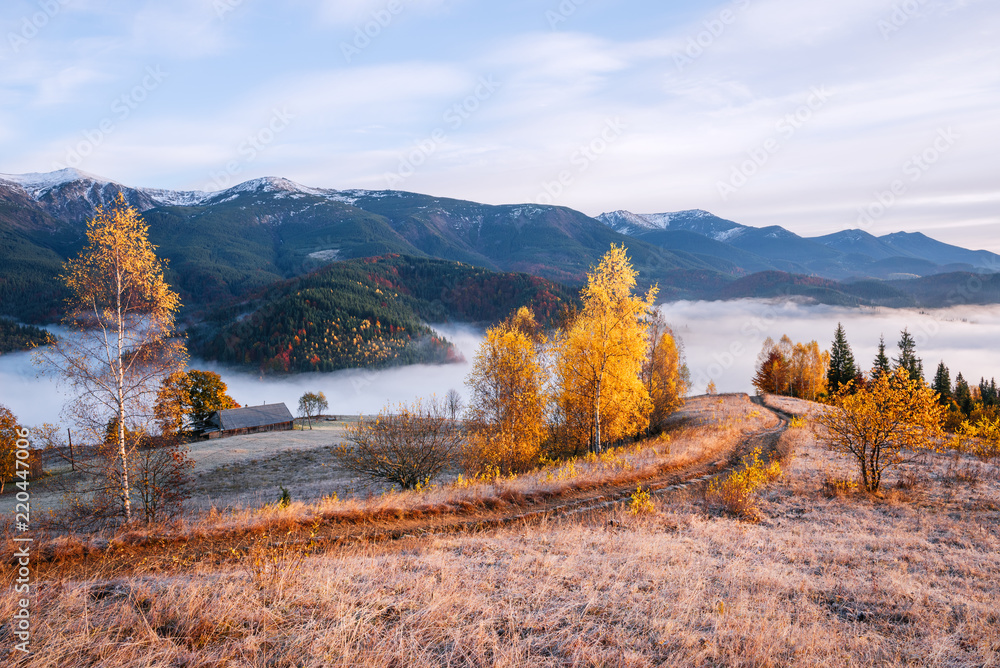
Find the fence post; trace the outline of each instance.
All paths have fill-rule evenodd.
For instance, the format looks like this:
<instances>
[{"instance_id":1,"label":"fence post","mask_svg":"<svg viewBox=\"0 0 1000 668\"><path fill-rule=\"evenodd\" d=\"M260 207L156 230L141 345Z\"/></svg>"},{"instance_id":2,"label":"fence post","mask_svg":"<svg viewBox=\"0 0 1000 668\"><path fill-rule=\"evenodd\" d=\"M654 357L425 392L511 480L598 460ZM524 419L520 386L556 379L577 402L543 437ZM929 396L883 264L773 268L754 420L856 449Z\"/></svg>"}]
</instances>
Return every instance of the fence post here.
<instances>
[{"instance_id":1,"label":"fence post","mask_svg":"<svg viewBox=\"0 0 1000 668\"><path fill-rule=\"evenodd\" d=\"M73 447L72 442L71 431L69 427L67 427L68 441L69 453L69 457L71 465L71 470L75 472L75 462L73 452Z\"/></svg>"}]
</instances>

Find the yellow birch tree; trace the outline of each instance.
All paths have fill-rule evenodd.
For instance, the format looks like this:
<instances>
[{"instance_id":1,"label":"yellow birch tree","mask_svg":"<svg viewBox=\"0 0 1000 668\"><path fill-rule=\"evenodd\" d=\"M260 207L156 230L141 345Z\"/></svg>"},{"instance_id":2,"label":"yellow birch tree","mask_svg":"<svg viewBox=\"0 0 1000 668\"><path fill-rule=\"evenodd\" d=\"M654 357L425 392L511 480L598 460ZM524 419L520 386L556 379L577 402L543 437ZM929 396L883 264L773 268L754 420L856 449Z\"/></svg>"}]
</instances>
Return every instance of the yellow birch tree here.
<instances>
[{"instance_id":1,"label":"yellow birch tree","mask_svg":"<svg viewBox=\"0 0 1000 668\"><path fill-rule=\"evenodd\" d=\"M652 403L650 418L651 427L655 429L667 416L682 406L688 390L688 377L686 367L683 363L681 349L672 331L663 318L661 313L657 312L649 319L649 349L642 368L642 379Z\"/></svg>"},{"instance_id":2,"label":"yellow birch tree","mask_svg":"<svg viewBox=\"0 0 1000 668\"><path fill-rule=\"evenodd\" d=\"M796 397L814 401L822 394L826 392L827 384L826 376L829 365L829 352L820 350L818 342L812 341L808 344L798 343L794 344L790 361L791 381L790 394Z\"/></svg>"},{"instance_id":3,"label":"yellow birch tree","mask_svg":"<svg viewBox=\"0 0 1000 668\"><path fill-rule=\"evenodd\" d=\"M469 443L466 454L467 468L479 472L487 469L507 473L529 470L538 464L547 431L546 406L546 373L540 359L539 348L544 343L532 312L523 306L514 316L487 331L486 337L477 354L468 381L472 396L468 414L470 428Z\"/></svg>"},{"instance_id":4,"label":"yellow birch tree","mask_svg":"<svg viewBox=\"0 0 1000 668\"><path fill-rule=\"evenodd\" d=\"M120 504L120 513L128 523L132 518L130 468L130 455L135 446L126 436L127 430L141 431L152 418L152 408L159 383L172 372L183 368L186 356L184 344L174 337L175 315L180 305L178 296L163 279L165 262L158 259L148 237L148 228L137 211L120 194L111 209L99 208L87 227L87 246L65 264L61 278L70 290L64 324L72 331L51 346L38 350L36 361L63 378L77 395L70 409L78 425L89 431L95 442L103 442L109 423L114 425L115 468L106 472L113 489L101 490L114 495Z\"/></svg>"},{"instance_id":5,"label":"yellow birch tree","mask_svg":"<svg viewBox=\"0 0 1000 668\"><path fill-rule=\"evenodd\" d=\"M646 317L655 299L657 288L652 286L644 297L633 295L637 273L631 265L625 246L612 246L597 266L588 275L588 282L581 294L583 306L578 316L557 342L555 354L559 389L558 405L565 420L574 415L584 420L576 425L578 437L589 431L592 453L601 454L604 443L639 433L648 427L652 404L649 393L641 378L642 365L646 356L648 323Z\"/></svg>"}]
</instances>

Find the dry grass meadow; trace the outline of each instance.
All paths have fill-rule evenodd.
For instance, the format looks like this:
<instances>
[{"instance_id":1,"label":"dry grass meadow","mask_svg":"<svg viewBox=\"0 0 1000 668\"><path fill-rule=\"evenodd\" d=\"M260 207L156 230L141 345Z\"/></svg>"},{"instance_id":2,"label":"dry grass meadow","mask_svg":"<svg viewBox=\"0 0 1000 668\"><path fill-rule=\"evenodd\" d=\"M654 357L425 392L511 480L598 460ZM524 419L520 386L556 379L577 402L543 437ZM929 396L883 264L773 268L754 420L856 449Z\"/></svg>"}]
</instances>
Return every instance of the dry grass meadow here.
<instances>
[{"instance_id":1,"label":"dry grass meadow","mask_svg":"<svg viewBox=\"0 0 1000 668\"><path fill-rule=\"evenodd\" d=\"M853 491L849 462L820 446L808 422L781 435L784 475L764 492L757 523L737 520L705 502L703 484L653 495L653 511L634 515L626 503L573 514L548 513L488 529L415 534L395 540L335 542L307 553L274 531L283 512L294 527L331 518L342 504L380 503L403 509L489 496L489 486L443 487L422 493L343 502L326 501L252 513L247 509L213 520L257 529L251 546L230 560L203 559L172 568L103 570L51 569L33 603L35 654L13 665L53 666L639 666L1000 666L1000 475L995 465L933 454L891 477L881 498ZM569 492L668 468L660 458L699 462L698 450L709 449L716 456L747 430L768 428L778 421L768 412L737 397L692 399L669 438L630 449L617 464L580 461L575 475L590 481L582 486L553 469L518 480L492 484L519 489L522 499L547 488ZM780 399L782 411L808 415L813 405ZM5 596L0 619L10 619L14 602ZM201 518L198 531L211 532L210 518ZM170 530L191 533L195 524Z\"/></svg>"},{"instance_id":2,"label":"dry grass meadow","mask_svg":"<svg viewBox=\"0 0 1000 668\"><path fill-rule=\"evenodd\" d=\"M192 472L194 477L193 496L190 510L197 512L213 508L251 507L274 501L280 494L280 485L290 488L294 498L320 498L325 495L349 493L364 486L358 480L339 471L330 471L330 449L342 440L344 420L334 422L315 422L312 429L254 434L194 442L189 445L189 455L195 465ZM78 473L74 475L68 462L60 461L46 466L47 477L32 485L32 510L45 512L57 509L62 500L63 488L82 480ZM11 494L0 496L0 517L9 518L13 514L14 500Z\"/></svg>"}]
</instances>

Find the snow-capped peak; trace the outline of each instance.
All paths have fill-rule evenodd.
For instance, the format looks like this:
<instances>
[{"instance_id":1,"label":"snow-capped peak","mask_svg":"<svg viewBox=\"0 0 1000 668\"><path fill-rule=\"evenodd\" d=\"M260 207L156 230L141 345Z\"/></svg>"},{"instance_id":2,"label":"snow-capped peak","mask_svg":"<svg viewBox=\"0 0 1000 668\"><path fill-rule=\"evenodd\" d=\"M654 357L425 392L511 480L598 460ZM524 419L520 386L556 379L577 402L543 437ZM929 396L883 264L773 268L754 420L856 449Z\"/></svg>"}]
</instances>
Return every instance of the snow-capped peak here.
<instances>
[{"instance_id":1,"label":"snow-capped peak","mask_svg":"<svg viewBox=\"0 0 1000 668\"><path fill-rule=\"evenodd\" d=\"M280 177L272 177L268 176L249 180L241 183L227 190L227 192L301 192L311 194L320 194L317 190L303 186L288 179Z\"/></svg>"},{"instance_id":2,"label":"snow-capped peak","mask_svg":"<svg viewBox=\"0 0 1000 668\"><path fill-rule=\"evenodd\" d=\"M679 230L695 232L720 241L726 241L740 235L746 228L738 223L722 219L707 211L698 209L673 212L648 214L636 214L622 210L602 214L596 218L615 231L632 236L641 235L651 231L668 230Z\"/></svg>"},{"instance_id":3,"label":"snow-capped peak","mask_svg":"<svg viewBox=\"0 0 1000 668\"><path fill-rule=\"evenodd\" d=\"M0 174L0 184L11 184L22 189L33 199L37 201L54 188L72 183L81 184L79 191L86 193L96 186L102 190L128 190L144 196L135 203L148 208L159 206L194 206L210 203L216 204L232 200L245 193L268 193L277 199L315 196L352 205L360 198L379 198L403 195L398 191L338 190L308 187L285 178L269 176L249 180L223 190L209 192L193 190L187 191L125 186L112 180L71 168L67 168L48 173ZM89 195L77 193L90 201Z\"/></svg>"},{"instance_id":4,"label":"snow-capped peak","mask_svg":"<svg viewBox=\"0 0 1000 668\"><path fill-rule=\"evenodd\" d=\"M0 174L0 181L5 181L19 185L34 198L47 191L57 186L76 181L90 181L100 183L111 183L108 180L73 168L65 168L60 170L47 173Z\"/></svg>"},{"instance_id":5,"label":"snow-capped peak","mask_svg":"<svg viewBox=\"0 0 1000 668\"><path fill-rule=\"evenodd\" d=\"M654 224L649 221L646 217L624 210L619 210L601 214L596 218L615 231L621 232L631 229L654 229Z\"/></svg>"},{"instance_id":6,"label":"snow-capped peak","mask_svg":"<svg viewBox=\"0 0 1000 668\"><path fill-rule=\"evenodd\" d=\"M638 214L640 218L645 219L653 228L665 229L669 228L672 222L679 219L683 219L690 220L704 218L714 218L714 215L707 211L698 209L664 213L644 214Z\"/></svg>"},{"instance_id":7,"label":"snow-capped peak","mask_svg":"<svg viewBox=\"0 0 1000 668\"><path fill-rule=\"evenodd\" d=\"M127 187L114 181L73 168L66 168L48 173L0 174L0 182L12 183L20 187L33 199L37 201L54 188L71 183L84 183L87 189L95 185L102 187L110 185L125 190ZM156 204L165 205L196 205L214 194L197 191L178 191L150 188L130 188L147 196Z\"/></svg>"},{"instance_id":8,"label":"snow-capped peak","mask_svg":"<svg viewBox=\"0 0 1000 668\"><path fill-rule=\"evenodd\" d=\"M377 191L356 189L342 191L333 189L309 187L281 177L263 177L246 181L224 190L206 194L206 200L210 200L214 203L220 203L232 200L244 193L272 193L274 198L280 199L288 197L293 199L311 196L321 197L329 201L334 201L352 205L362 198L380 199L385 197L400 196L406 194L400 191L384 190Z\"/></svg>"},{"instance_id":9,"label":"snow-capped peak","mask_svg":"<svg viewBox=\"0 0 1000 668\"><path fill-rule=\"evenodd\" d=\"M210 199L217 203L229 201L244 193L273 193L276 198L283 198L288 197L297 198L309 195L323 197L329 199L341 199L335 190L308 187L282 177L269 176L249 180L224 190L206 194L205 199Z\"/></svg>"},{"instance_id":10,"label":"snow-capped peak","mask_svg":"<svg viewBox=\"0 0 1000 668\"><path fill-rule=\"evenodd\" d=\"M596 218L615 229L630 227L651 230L666 229L670 228L673 222L682 219L687 221L705 218L714 218L714 215L707 211L698 209L673 212L645 214L637 214L624 210L601 214Z\"/></svg>"},{"instance_id":11,"label":"snow-capped peak","mask_svg":"<svg viewBox=\"0 0 1000 668\"><path fill-rule=\"evenodd\" d=\"M138 188L138 190L146 195L158 204L169 206L196 206L201 204L217 194L213 192L197 191L178 191L149 188Z\"/></svg>"}]
</instances>

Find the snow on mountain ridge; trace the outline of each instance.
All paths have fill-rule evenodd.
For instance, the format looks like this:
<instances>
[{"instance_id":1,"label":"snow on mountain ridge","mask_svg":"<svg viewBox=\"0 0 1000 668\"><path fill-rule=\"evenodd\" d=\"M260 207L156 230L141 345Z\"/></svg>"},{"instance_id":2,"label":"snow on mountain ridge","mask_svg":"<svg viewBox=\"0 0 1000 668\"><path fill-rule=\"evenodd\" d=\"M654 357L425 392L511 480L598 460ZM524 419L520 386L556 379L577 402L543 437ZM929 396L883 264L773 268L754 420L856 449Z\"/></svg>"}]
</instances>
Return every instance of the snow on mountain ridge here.
<instances>
[{"instance_id":1,"label":"snow on mountain ridge","mask_svg":"<svg viewBox=\"0 0 1000 668\"><path fill-rule=\"evenodd\" d=\"M91 185L105 186L109 185L141 193L158 205L171 206L197 206L211 200L226 201L246 192L300 193L325 197L332 200L346 201L352 198L340 196L335 190L308 187L280 177L265 177L249 180L226 189L212 192L177 190L126 186L112 180L71 168L46 173L0 174L0 181L20 186L32 199L37 201L54 188L68 184L80 182ZM89 188L83 192L83 197L89 201Z\"/></svg>"},{"instance_id":2,"label":"snow on mountain ridge","mask_svg":"<svg viewBox=\"0 0 1000 668\"><path fill-rule=\"evenodd\" d=\"M285 178L271 176L251 179L218 191L176 190L126 186L112 180L71 168L46 173L0 174L0 184L10 184L22 188L33 200L38 201L47 193L55 188L73 183L82 183L85 187L80 189L79 196L94 205L101 202L91 202L90 189L95 185L102 187L113 186L119 189L133 191L143 195L155 205L164 206L196 206L208 203L218 204L232 200L244 193L274 193L277 198L289 197L294 198L311 195L352 205L360 198L371 198L378 199L405 194L398 191L357 189L340 191L332 189L308 187Z\"/></svg>"},{"instance_id":3,"label":"snow on mountain ridge","mask_svg":"<svg viewBox=\"0 0 1000 668\"><path fill-rule=\"evenodd\" d=\"M156 202L163 205L170 206L196 206L204 202L216 193L201 191L178 191L149 188L136 188L136 190L146 195Z\"/></svg>"},{"instance_id":4,"label":"snow on mountain ridge","mask_svg":"<svg viewBox=\"0 0 1000 668\"><path fill-rule=\"evenodd\" d=\"M398 191L353 189L340 191L334 189L309 187L282 177L262 177L243 182L227 189L207 194L207 199L214 199L216 203L232 200L241 193L250 193L259 192L278 193L276 197L293 197L304 195L310 195L324 198L330 201L335 201L352 205L363 197L379 199L402 194ZM226 196L222 199L215 199L222 195Z\"/></svg>"},{"instance_id":5,"label":"snow on mountain ridge","mask_svg":"<svg viewBox=\"0 0 1000 668\"><path fill-rule=\"evenodd\" d=\"M714 215L707 211L699 209L693 209L673 212L646 214L636 214L639 218L643 219L649 223L651 227L662 229L668 229L674 221L682 218L689 219L696 219L710 217L714 217Z\"/></svg>"},{"instance_id":6,"label":"snow on mountain ridge","mask_svg":"<svg viewBox=\"0 0 1000 668\"><path fill-rule=\"evenodd\" d=\"M674 212L643 214L636 214L626 210L619 210L601 214L596 218L617 231L621 231L630 228L638 228L648 230L668 230L674 222L682 219L687 220L709 218L714 218L714 215L707 211L699 209L693 209Z\"/></svg>"},{"instance_id":7,"label":"snow on mountain ridge","mask_svg":"<svg viewBox=\"0 0 1000 668\"><path fill-rule=\"evenodd\" d=\"M67 168L47 173L0 174L0 181L6 181L20 186L31 195L33 199L37 199L45 192L57 186L67 183L84 180L99 183L113 183L109 180L72 168Z\"/></svg>"},{"instance_id":8,"label":"snow on mountain ridge","mask_svg":"<svg viewBox=\"0 0 1000 668\"><path fill-rule=\"evenodd\" d=\"M735 227L728 230L720 231L712 235L715 240L721 242L727 242L743 233L745 231L746 227Z\"/></svg>"},{"instance_id":9,"label":"snow on mountain ridge","mask_svg":"<svg viewBox=\"0 0 1000 668\"><path fill-rule=\"evenodd\" d=\"M679 214L672 212L667 213L641 214L635 214L638 218L646 222L648 227L651 229L665 229L669 228L672 220L676 218Z\"/></svg>"},{"instance_id":10,"label":"snow on mountain ridge","mask_svg":"<svg viewBox=\"0 0 1000 668\"><path fill-rule=\"evenodd\" d=\"M118 188L134 190L145 195L159 204L189 206L199 204L214 194L198 191L179 191L151 188L130 188L114 181L73 168L67 168L46 173L0 174L0 180L20 186L31 198L37 201L54 188L68 184L80 182L100 186L117 186ZM91 201L89 188L83 191L83 198L92 204L98 204Z\"/></svg>"},{"instance_id":11,"label":"snow on mountain ridge","mask_svg":"<svg viewBox=\"0 0 1000 668\"><path fill-rule=\"evenodd\" d=\"M637 214L624 210L600 214L596 218L615 231L632 236L660 230L682 230L693 231L723 242L741 234L745 227L733 222L720 219L710 212L700 209L694 209L674 212L647 214Z\"/></svg>"},{"instance_id":12,"label":"snow on mountain ridge","mask_svg":"<svg viewBox=\"0 0 1000 668\"><path fill-rule=\"evenodd\" d=\"M599 220L612 229L619 232L633 228L649 229L653 229L651 223L642 216L633 213L625 210L618 210L613 212L603 213L596 217Z\"/></svg>"}]
</instances>

